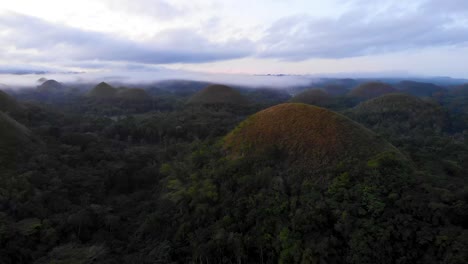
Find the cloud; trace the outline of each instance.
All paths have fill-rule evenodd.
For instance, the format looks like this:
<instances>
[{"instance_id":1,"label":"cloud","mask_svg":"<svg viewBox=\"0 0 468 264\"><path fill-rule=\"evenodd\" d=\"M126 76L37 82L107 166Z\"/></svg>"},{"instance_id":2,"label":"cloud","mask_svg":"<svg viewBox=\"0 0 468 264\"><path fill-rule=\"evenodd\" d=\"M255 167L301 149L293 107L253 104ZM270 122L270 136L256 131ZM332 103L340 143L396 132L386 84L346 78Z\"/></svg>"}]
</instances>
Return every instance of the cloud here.
<instances>
[{"instance_id":1,"label":"cloud","mask_svg":"<svg viewBox=\"0 0 468 264\"><path fill-rule=\"evenodd\" d=\"M468 42L468 25L467 20L468 4L465 0L429 1L423 1L411 6L405 1L403 5L393 4L389 1L379 1L378 5L359 0L354 2L352 9L337 18L318 18L305 15L298 15L286 17L278 20L270 27L266 31L263 38L259 42L259 57L279 58L286 60L303 60L311 58L343 58L377 54L400 51L442 46L466 46Z\"/></svg>"},{"instance_id":2,"label":"cloud","mask_svg":"<svg viewBox=\"0 0 468 264\"><path fill-rule=\"evenodd\" d=\"M184 14L185 14L185 11L172 5L168 1L160 0L134 0L130 1L126 0L104 0L103 2L112 10L123 13L129 13L137 15L144 15L149 16L153 18L166 20L175 18Z\"/></svg>"},{"instance_id":3,"label":"cloud","mask_svg":"<svg viewBox=\"0 0 468 264\"><path fill-rule=\"evenodd\" d=\"M168 63L195 63L234 59L250 55L253 50L253 44L246 39L231 40L224 42L213 42L191 30L187 28L169 30L161 32L149 41L139 42L117 37L109 34L84 30L48 22L34 17L12 13L0 15L0 47L4 58L14 53L24 59L36 61L64 61L81 60L120 61L157 64Z\"/></svg>"}]
</instances>

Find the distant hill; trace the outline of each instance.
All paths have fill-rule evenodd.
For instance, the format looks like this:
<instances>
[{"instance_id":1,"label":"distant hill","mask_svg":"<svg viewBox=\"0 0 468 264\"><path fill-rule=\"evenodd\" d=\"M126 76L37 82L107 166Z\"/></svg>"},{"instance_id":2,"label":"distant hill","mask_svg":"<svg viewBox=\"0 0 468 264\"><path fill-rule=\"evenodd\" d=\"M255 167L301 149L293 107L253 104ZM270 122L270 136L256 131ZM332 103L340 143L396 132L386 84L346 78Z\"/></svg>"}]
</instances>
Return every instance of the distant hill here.
<instances>
[{"instance_id":1,"label":"distant hill","mask_svg":"<svg viewBox=\"0 0 468 264\"><path fill-rule=\"evenodd\" d=\"M321 86L326 87L328 86L333 87L341 87L346 89L347 90L348 90L354 87L359 84L359 81L358 80L347 78L343 78L345 79L322 79L320 83Z\"/></svg>"},{"instance_id":2,"label":"distant hill","mask_svg":"<svg viewBox=\"0 0 468 264\"><path fill-rule=\"evenodd\" d=\"M348 95L351 97L357 98L362 100L363 99L368 99L380 96L384 94L393 93L397 92L397 90L391 86L387 84L380 82L368 82L360 85L350 91Z\"/></svg>"},{"instance_id":3,"label":"distant hill","mask_svg":"<svg viewBox=\"0 0 468 264\"><path fill-rule=\"evenodd\" d=\"M332 96L341 96L345 95L350 91L347 88L338 84L328 84L323 87L323 90L327 92L327 94L331 95Z\"/></svg>"},{"instance_id":4,"label":"distant hill","mask_svg":"<svg viewBox=\"0 0 468 264\"><path fill-rule=\"evenodd\" d=\"M231 157L255 155L262 155L266 151L279 151L290 162L313 171L335 167L338 163L350 165L356 162L365 162L375 155L388 151L399 153L393 146L379 138L371 131L342 115L319 107L303 104L287 103L268 108L251 116L224 138L224 147Z\"/></svg>"},{"instance_id":5,"label":"distant hill","mask_svg":"<svg viewBox=\"0 0 468 264\"><path fill-rule=\"evenodd\" d=\"M311 104L312 105L323 106L327 105L330 101L331 98L329 94L324 91L320 89L311 89L304 91L296 95L292 98L291 97L290 102L297 103Z\"/></svg>"},{"instance_id":6,"label":"distant hill","mask_svg":"<svg viewBox=\"0 0 468 264\"><path fill-rule=\"evenodd\" d=\"M239 92L228 86L222 85L209 85L203 89L192 96L188 102L190 104L215 105L244 105L248 102L246 98L239 93Z\"/></svg>"},{"instance_id":7,"label":"distant hill","mask_svg":"<svg viewBox=\"0 0 468 264\"><path fill-rule=\"evenodd\" d=\"M441 87L431 83L418 82L414 81L402 81L396 85L396 88L403 92L416 96L424 97L428 97L432 96L437 93L446 91L445 89Z\"/></svg>"},{"instance_id":8,"label":"distant hill","mask_svg":"<svg viewBox=\"0 0 468 264\"><path fill-rule=\"evenodd\" d=\"M37 91L43 93L60 93L64 92L64 86L60 83L55 80L47 80L37 87Z\"/></svg>"},{"instance_id":9,"label":"distant hill","mask_svg":"<svg viewBox=\"0 0 468 264\"><path fill-rule=\"evenodd\" d=\"M250 101L262 104L270 104L272 105L285 102L289 100L292 96L284 90L280 89L256 88L258 89L247 89L249 90L242 94L245 95Z\"/></svg>"},{"instance_id":10,"label":"distant hill","mask_svg":"<svg viewBox=\"0 0 468 264\"><path fill-rule=\"evenodd\" d=\"M117 93L117 89L113 87L105 82L101 82L88 92L88 96L93 98L102 99L109 99L114 97Z\"/></svg>"},{"instance_id":11,"label":"distant hill","mask_svg":"<svg viewBox=\"0 0 468 264\"><path fill-rule=\"evenodd\" d=\"M372 128L379 129L384 129L387 131L392 131L396 134L401 133L419 132L415 129L427 129L431 131L440 131L446 128L448 124L447 115L441 106L434 102L429 102L414 96L405 94L388 94L363 102L351 110L351 116L356 120Z\"/></svg>"},{"instance_id":12,"label":"distant hill","mask_svg":"<svg viewBox=\"0 0 468 264\"><path fill-rule=\"evenodd\" d=\"M47 79L43 77L42 77L38 79L37 82L38 83L42 84L47 81Z\"/></svg>"}]
</instances>

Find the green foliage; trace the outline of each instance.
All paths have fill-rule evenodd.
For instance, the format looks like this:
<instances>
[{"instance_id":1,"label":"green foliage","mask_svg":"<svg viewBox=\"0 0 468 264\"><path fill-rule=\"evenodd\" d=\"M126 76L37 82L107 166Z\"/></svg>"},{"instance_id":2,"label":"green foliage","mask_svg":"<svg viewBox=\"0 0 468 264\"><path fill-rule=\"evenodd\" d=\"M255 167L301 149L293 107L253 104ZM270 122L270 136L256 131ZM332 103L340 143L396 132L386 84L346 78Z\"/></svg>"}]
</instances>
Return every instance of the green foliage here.
<instances>
[{"instance_id":1,"label":"green foliage","mask_svg":"<svg viewBox=\"0 0 468 264\"><path fill-rule=\"evenodd\" d=\"M459 119L465 103L458 94L447 94L437 99L442 106L408 96L389 95L364 103L352 110L360 109L359 120L367 129L343 116L315 106L288 104L263 110L242 122L245 118L271 102L246 107L185 105L186 98L207 84L188 84L182 81L144 87L153 97L148 104L125 100L116 96L109 100L58 95L54 104L24 103L24 115L19 119L13 114L0 113L0 146L0 151L9 161L0 168L0 263L335 263L467 263L468 189L466 185L468 146L463 134L463 119ZM452 126L438 128L439 113L446 113L446 106ZM354 99L340 97L335 105L341 109L351 105ZM348 87L354 85L353 80L341 80ZM169 92L165 85L181 87ZM385 103L382 98L398 99ZM52 102L38 95L36 99ZM278 101L282 96L273 94Z\"/></svg>"},{"instance_id":2,"label":"green foliage","mask_svg":"<svg viewBox=\"0 0 468 264\"><path fill-rule=\"evenodd\" d=\"M188 102L190 104L213 105L247 105L247 99L242 96L239 92L235 90L230 87L223 85L209 85L203 89L192 96Z\"/></svg>"}]
</instances>

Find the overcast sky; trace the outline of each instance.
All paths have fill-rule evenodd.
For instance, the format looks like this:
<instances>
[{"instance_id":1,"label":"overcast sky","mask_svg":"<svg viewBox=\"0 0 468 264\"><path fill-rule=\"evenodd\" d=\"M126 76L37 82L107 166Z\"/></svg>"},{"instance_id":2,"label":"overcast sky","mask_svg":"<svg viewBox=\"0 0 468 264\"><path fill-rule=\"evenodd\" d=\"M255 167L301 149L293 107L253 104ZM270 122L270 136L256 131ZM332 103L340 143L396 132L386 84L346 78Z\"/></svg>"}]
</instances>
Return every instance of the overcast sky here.
<instances>
[{"instance_id":1,"label":"overcast sky","mask_svg":"<svg viewBox=\"0 0 468 264\"><path fill-rule=\"evenodd\" d=\"M23 68L95 72L114 69L142 70L168 68L172 70L200 71L214 73L236 73L259 74L271 73L304 74L378 72L412 74L431 76L447 76L468 78L468 0L419 0L405 1L383 0L332 0L328 1L310 0L136 0L2 0L0 7L0 69Z\"/></svg>"}]
</instances>

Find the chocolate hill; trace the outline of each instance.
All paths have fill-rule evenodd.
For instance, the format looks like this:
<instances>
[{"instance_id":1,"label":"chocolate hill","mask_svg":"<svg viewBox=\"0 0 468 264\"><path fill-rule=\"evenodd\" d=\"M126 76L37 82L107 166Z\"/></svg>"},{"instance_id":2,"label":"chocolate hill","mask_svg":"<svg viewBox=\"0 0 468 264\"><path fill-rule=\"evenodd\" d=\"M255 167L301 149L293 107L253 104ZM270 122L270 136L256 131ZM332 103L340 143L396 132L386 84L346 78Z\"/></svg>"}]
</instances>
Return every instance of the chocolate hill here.
<instances>
[{"instance_id":1,"label":"chocolate hill","mask_svg":"<svg viewBox=\"0 0 468 264\"><path fill-rule=\"evenodd\" d=\"M398 150L384 140L378 138L374 133L355 122L340 114L319 107L303 104L287 103L268 108L253 115L243 122L224 138L224 147L230 157L239 157L253 155L262 155L272 150L279 151L284 155L286 160L312 171L334 168L338 164L346 164L350 166L356 166L383 152L391 151L399 154Z\"/></svg>"},{"instance_id":2,"label":"chocolate hill","mask_svg":"<svg viewBox=\"0 0 468 264\"><path fill-rule=\"evenodd\" d=\"M374 98L385 94L398 92L397 91L397 90L389 85L381 82L368 82L360 85L350 91L348 95L352 97L365 100L366 99Z\"/></svg>"},{"instance_id":3,"label":"chocolate hill","mask_svg":"<svg viewBox=\"0 0 468 264\"><path fill-rule=\"evenodd\" d=\"M320 89L310 89L305 91L304 91L296 95L292 98L291 97L290 102L297 103L301 103L314 105L323 106L329 103L330 99L331 99L329 94L328 94L324 91Z\"/></svg>"},{"instance_id":4,"label":"chocolate hill","mask_svg":"<svg viewBox=\"0 0 468 264\"><path fill-rule=\"evenodd\" d=\"M39 92L46 93L57 93L64 92L64 86L60 83L55 80L47 80L37 87L37 89Z\"/></svg>"},{"instance_id":5,"label":"chocolate hill","mask_svg":"<svg viewBox=\"0 0 468 264\"><path fill-rule=\"evenodd\" d=\"M107 99L112 98L116 95L117 91L118 90L105 82L101 82L91 90L88 92L88 96L91 97L101 99Z\"/></svg>"},{"instance_id":6,"label":"chocolate hill","mask_svg":"<svg viewBox=\"0 0 468 264\"><path fill-rule=\"evenodd\" d=\"M414 96L405 94L387 94L361 103L350 111L352 118L362 123L374 128L382 128L391 129L399 133L406 133L417 128L422 128L440 130L444 129L448 125L447 116L444 110L437 103L426 101Z\"/></svg>"},{"instance_id":7,"label":"chocolate hill","mask_svg":"<svg viewBox=\"0 0 468 264\"><path fill-rule=\"evenodd\" d=\"M247 104L247 99L239 93L239 92L228 86L222 85L209 85L203 89L192 96L188 102L190 104L215 105L243 105Z\"/></svg>"}]
</instances>

